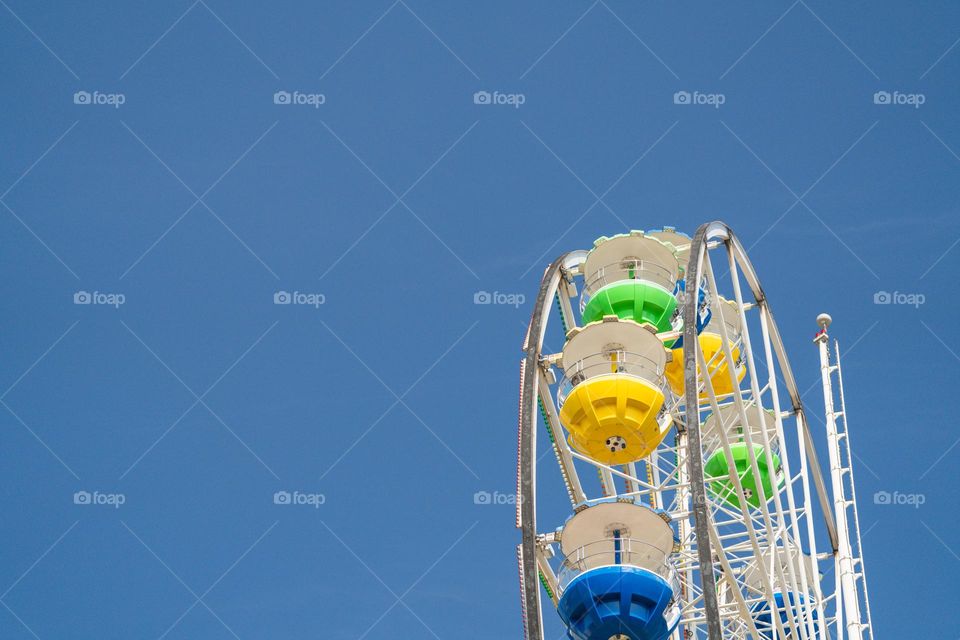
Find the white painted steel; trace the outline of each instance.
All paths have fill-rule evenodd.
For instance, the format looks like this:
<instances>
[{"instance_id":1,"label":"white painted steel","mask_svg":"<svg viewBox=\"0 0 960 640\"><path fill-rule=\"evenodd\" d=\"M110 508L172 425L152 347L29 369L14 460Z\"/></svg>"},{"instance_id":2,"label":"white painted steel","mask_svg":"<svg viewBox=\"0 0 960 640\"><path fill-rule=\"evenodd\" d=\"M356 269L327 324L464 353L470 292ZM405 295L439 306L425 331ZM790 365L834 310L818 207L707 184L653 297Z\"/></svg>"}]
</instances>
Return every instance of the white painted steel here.
<instances>
[{"instance_id":1,"label":"white painted steel","mask_svg":"<svg viewBox=\"0 0 960 640\"><path fill-rule=\"evenodd\" d=\"M741 384L732 377L733 393L718 397L709 376L697 376L697 389L702 395L697 406L686 407L686 398L675 396L665 384L665 426L678 419L677 427L647 460L616 467L601 464L570 448L550 390L571 362L583 362L629 335L640 335L630 321L611 322L604 335L576 328L570 299L577 295L576 276L596 280L605 270L591 265L591 257L617 265L617 252L598 254L599 249L618 239L602 241L592 252L578 251L561 260L563 268L543 285L551 303L540 306L539 336L527 336L526 348L536 347L536 385L553 438L553 447L573 508L584 509L566 524L559 541L552 535L528 531L523 523L536 522L536 502L517 507L533 511L521 524L526 542L535 537L544 550L558 552L555 559L593 544L606 519L599 508L646 509L633 504L597 503L605 495L662 508L674 522L677 540L671 562L676 568L680 622L675 638L708 639L708 626L720 630L721 639L828 640L837 629L832 640L863 640L862 629L869 629L869 607L859 554L859 529L855 509L851 523L840 463L841 438L831 401L828 428L837 446L830 449L831 492L823 479L799 393L767 299L740 242L722 222L704 226L706 240L695 257L698 273L715 308L710 330L721 337L722 348L709 364L697 340L691 340L700 372L719 362L726 363L728 375L735 376L734 348L746 376ZM691 485L688 463L691 455L703 458L719 450L726 460L736 506L707 494L707 530L712 562L710 568L704 567L695 532ZM783 468L783 483L755 508L748 502L729 447L745 442L750 474L760 477L760 459L768 470L776 469L775 454ZM541 349L551 311L557 307L571 338L561 357L544 358ZM775 608L777 593L796 593L790 616L773 615L773 626L762 637L754 619L759 607ZM838 565L837 586L828 589L821 581L818 559L845 556L849 558ZM549 564L550 553L537 554L545 579L553 588L558 574ZM689 451L688 431L695 426L702 432L703 450ZM704 593L701 583L704 570L719 576L715 593ZM636 234L620 239L653 248L650 237ZM527 625L527 640L542 640L542 625ZM817 536L826 531L830 553L818 555ZM711 254L722 255L723 279L718 280ZM687 304L696 304L696 287L688 282ZM655 349L653 335L647 332L645 352ZM861 620L859 588L862 592L867 621ZM524 584L537 580L536 574L523 576ZM660 340L673 340L674 333L659 334ZM716 598L716 609L705 606L708 599ZM851 552L851 532L856 540L856 553ZM577 522L590 524L576 534Z\"/></svg>"}]
</instances>

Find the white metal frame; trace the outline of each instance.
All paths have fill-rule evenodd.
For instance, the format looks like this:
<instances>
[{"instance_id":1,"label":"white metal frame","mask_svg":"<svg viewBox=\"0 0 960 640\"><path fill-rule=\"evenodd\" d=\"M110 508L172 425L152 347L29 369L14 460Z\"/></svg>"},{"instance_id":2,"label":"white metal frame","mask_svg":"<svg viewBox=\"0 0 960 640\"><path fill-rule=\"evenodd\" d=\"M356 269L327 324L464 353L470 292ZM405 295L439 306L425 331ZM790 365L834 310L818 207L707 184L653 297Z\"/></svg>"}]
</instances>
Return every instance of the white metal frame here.
<instances>
[{"instance_id":1,"label":"white metal frame","mask_svg":"<svg viewBox=\"0 0 960 640\"><path fill-rule=\"evenodd\" d=\"M587 253L581 250L558 258L545 274L524 346L526 353L521 369L517 526L524 532L519 551L525 639L543 640L540 582L556 604L559 595L556 573L551 564L555 542L553 533L539 533L536 527L536 414L543 416L572 507L602 496L640 497L668 513L676 524L680 540L675 558L681 585L681 622L675 637L720 639L741 638L827 640L832 629L837 640L872 640L855 505L853 515L856 552L850 545L847 512L856 500L849 465L850 450L845 425L839 433L832 401L827 405L833 501L828 495L798 391L768 302L744 249L726 224L716 222L701 226L694 239L687 273L685 318L695 318L698 286L703 282L712 301L719 301L721 293L739 308L742 334L735 346L747 371L743 383L737 383L731 341L724 323L718 323L724 350L713 357L726 361L734 392L718 398L708 375L708 362L690 325L684 336L688 391L683 398L667 393L665 420L673 421L677 427L648 459L620 467L601 464L569 448L550 386L557 383L556 357L541 352L555 298L565 332L576 325L571 301L576 295L575 281ZM743 434L753 475L760 476L753 444L762 445L767 469L775 469L771 445L775 437L785 481L760 508L750 507L736 472L726 428L717 429L739 503L739 510L713 497L704 487L699 427L708 414L724 406L736 406L741 423L747 424L746 410L754 406L774 412L776 433L761 429L759 442L749 428ZM817 560L817 534L826 531L830 549L823 557L836 559L838 587L826 594L817 575L810 576L803 548ZM785 623L773 614L773 628L761 635L753 619L757 607L777 611L775 593L799 594ZM719 287L710 253L722 254L726 288ZM589 495L584 471L594 468L600 495ZM748 570L761 577L761 589L753 589L745 580ZM827 362L824 371L825 398L832 370ZM843 476L847 476L852 499L847 500ZM840 464L841 440L848 466ZM820 512L814 515L814 500L819 500ZM752 571L762 562L766 571Z\"/></svg>"}]
</instances>

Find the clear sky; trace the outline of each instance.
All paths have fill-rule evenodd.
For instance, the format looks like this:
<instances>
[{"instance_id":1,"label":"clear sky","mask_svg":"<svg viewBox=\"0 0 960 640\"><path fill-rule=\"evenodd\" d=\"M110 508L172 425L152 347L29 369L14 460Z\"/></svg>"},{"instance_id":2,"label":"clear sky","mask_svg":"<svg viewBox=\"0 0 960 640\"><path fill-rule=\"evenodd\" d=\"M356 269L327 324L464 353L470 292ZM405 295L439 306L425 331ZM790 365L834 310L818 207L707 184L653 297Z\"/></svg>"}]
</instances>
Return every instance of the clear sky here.
<instances>
[{"instance_id":1,"label":"clear sky","mask_svg":"<svg viewBox=\"0 0 960 640\"><path fill-rule=\"evenodd\" d=\"M513 506L474 503L475 492L512 494L515 480L517 379L521 341L543 265L562 251L589 247L596 236L671 224L692 234L705 220L725 219L749 246L812 413L821 414L813 319L822 310L834 314L833 334L846 349L845 376L875 626L879 637L904 638L933 625L955 629L960 455L951 407L960 370L956 273L960 264L959 6L950 2L753 3L372 1L368 2L0 2L0 319L0 465L3 518L0 543L0 638L509 638L520 633ZM514 294L512 304L473 304L477 291ZM909 495L914 504L874 504L878 490ZM546 610L548 632L561 634L554 612Z\"/></svg>"}]
</instances>

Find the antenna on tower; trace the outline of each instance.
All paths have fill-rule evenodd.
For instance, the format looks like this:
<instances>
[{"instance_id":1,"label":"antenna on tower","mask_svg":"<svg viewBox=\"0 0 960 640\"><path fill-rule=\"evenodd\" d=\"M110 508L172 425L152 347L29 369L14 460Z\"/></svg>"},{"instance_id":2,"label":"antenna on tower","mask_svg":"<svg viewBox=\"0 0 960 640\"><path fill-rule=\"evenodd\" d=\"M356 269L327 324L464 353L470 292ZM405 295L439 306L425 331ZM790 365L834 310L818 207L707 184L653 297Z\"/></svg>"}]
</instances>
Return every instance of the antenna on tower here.
<instances>
[{"instance_id":1,"label":"antenna on tower","mask_svg":"<svg viewBox=\"0 0 960 640\"><path fill-rule=\"evenodd\" d=\"M837 365L831 365L828 329L832 321L830 314L822 313L816 317L820 329L815 339L819 347L825 410L825 420L828 442L834 511L839 536L838 545L834 558L838 590L837 616L838 627L844 624L840 621L845 617L846 637L852 639L872 638L872 626L861 552L859 520L857 512L856 496L846 415L838 343L834 342ZM840 411L834 409L833 375L836 374L839 389ZM855 548L851 543L851 531L856 542Z\"/></svg>"}]
</instances>

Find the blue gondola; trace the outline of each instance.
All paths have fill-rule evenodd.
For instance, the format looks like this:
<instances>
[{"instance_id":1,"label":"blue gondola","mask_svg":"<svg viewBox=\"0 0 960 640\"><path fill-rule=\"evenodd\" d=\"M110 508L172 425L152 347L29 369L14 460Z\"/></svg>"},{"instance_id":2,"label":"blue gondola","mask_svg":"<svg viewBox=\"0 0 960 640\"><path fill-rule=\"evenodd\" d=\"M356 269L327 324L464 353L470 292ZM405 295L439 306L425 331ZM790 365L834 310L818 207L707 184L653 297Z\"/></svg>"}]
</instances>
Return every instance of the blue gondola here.
<instances>
[{"instance_id":1,"label":"blue gondola","mask_svg":"<svg viewBox=\"0 0 960 640\"><path fill-rule=\"evenodd\" d=\"M581 574L565 589L558 606L558 612L568 630L570 640L607 640L618 635L635 640L664 640L670 636L679 621L679 615L671 615L671 606L676 594L670 584L660 576L643 568L626 565L617 565L596 568Z\"/></svg>"},{"instance_id":2,"label":"blue gondola","mask_svg":"<svg viewBox=\"0 0 960 640\"><path fill-rule=\"evenodd\" d=\"M795 602L801 605L805 604L805 597L798 594L795 600L794 593L790 592L785 599L783 593L776 591L774 598L777 610L780 614L780 619L786 633L787 638L799 638L804 635L799 629L801 625L805 625L807 621L803 620L794 606ZM751 609L757 629L763 640L776 640L777 632L768 602L765 600L754 605ZM814 632L816 636L819 630L817 610L813 609ZM797 627L798 633L794 634L789 622L790 616Z\"/></svg>"}]
</instances>

